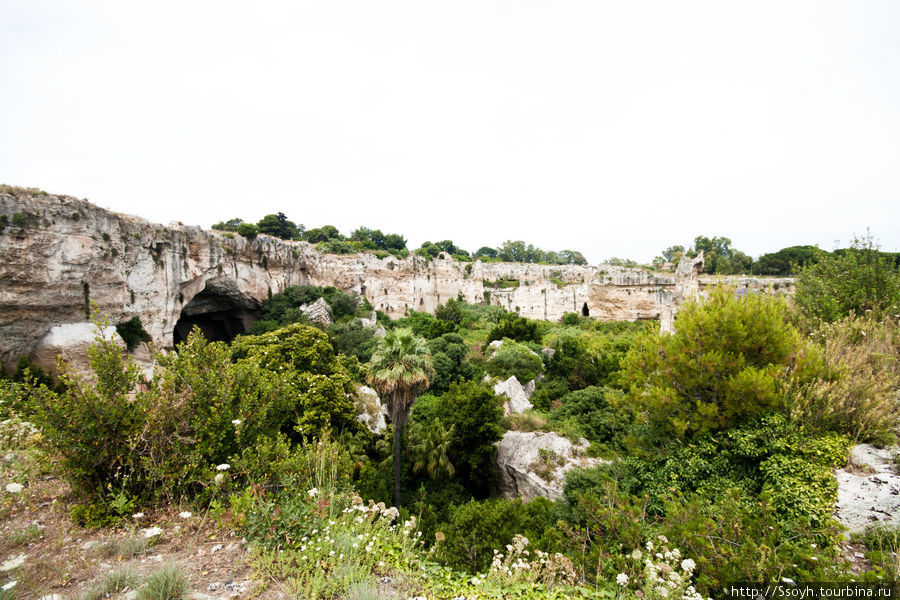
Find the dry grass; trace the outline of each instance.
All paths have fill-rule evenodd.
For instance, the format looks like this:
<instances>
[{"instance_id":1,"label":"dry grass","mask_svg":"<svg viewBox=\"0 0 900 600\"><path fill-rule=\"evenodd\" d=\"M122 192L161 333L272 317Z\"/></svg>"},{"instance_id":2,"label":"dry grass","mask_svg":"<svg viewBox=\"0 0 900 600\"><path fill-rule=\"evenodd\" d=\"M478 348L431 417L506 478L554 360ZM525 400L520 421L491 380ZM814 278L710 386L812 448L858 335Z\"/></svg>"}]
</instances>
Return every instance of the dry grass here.
<instances>
[{"instance_id":1,"label":"dry grass","mask_svg":"<svg viewBox=\"0 0 900 600\"><path fill-rule=\"evenodd\" d=\"M824 325L811 335L823 346L823 355L829 372L828 376L803 387L789 390L788 399L793 416L813 428L841 431L857 442L889 443L895 435L900 417L900 330L896 318L879 321L870 315L862 317L850 316L836 323Z\"/></svg>"}]
</instances>

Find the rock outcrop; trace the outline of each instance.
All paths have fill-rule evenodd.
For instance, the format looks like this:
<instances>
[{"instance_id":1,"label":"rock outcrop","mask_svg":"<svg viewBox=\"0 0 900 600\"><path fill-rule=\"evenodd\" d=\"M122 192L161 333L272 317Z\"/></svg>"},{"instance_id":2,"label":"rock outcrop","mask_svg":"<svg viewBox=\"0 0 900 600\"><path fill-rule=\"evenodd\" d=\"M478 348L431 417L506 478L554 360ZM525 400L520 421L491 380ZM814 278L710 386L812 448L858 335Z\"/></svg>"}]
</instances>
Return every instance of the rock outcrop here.
<instances>
[{"instance_id":1,"label":"rock outcrop","mask_svg":"<svg viewBox=\"0 0 900 600\"><path fill-rule=\"evenodd\" d=\"M112 326L108 326L101 332L97 326L90 322L79 322L54 326L38 343L32 355L32 361L39 367L48 372L57 373L57 357L61 358L65 361L77 372L84 374L89 372L87 349L94 343L99 334L104 338L112 341L121 347L125 348L124 342Z\"/></svg>"},{"instance_id":2,"label":"rock outcrop","mask_svg":"<svg viewBox=\"0 0 900 600\"><path fill-rule=\"evenodd\" d=\"M310 322L326 327L332 323L331 309L324 299L320 298L310 304L301 306L300 311L307 316Z\"/></svg>"},{"instance_id":3,"label":"rock outcrop","mask_svg":"<svg viewBox=\"0 0 900 600\"><path fill-rule=\"evenodd\" d=\"M515 376L511 376L509 379L499 382L493 386L494 392L499 396L506 398L504 405L504 411L505 415L522 413L534 407L529 400L529 395ZM529 382L532 392L534 388L534 381Z\"/></svg>"},{"instance_id":4,"label":"rock outcrop","mask_svg":"<svg viewBox=\"0 0 900 600\"><path fill-rule=\"evenodd\" d=\"M592 467L606 462L601 459L586 457L587 441L577 445L556 433L508 431L497 445L497 461L500 491L507 498L519 497L526 501L538 497L546 497L554 500L562 498L563 486L566 473L576 467Z\"/></svg>"},{"instance_id":5,"label":"rock outcrop","mask_svg":"<svg viewBox=\"0 0 900 600\"><path fill-rule=\"evenodd\" d=\"M376 434L380 434L387 428L386 417L386 408L381 402L378 393L373 389L367 386L360 386L357 390L356 409L357 407L357 419L362 423L371 431Z\"/></svg>"},{"instance_id":6,"label":"rock outcrop","mask_svg":"<svg viewBox=\"0 0 900 600\"><path fill-rule=\"evenodd\" d=\"M252 241L234 234L175 223L165 227L131 216L110 212L82 200L5 187L0 189L0 215L7 215L0 233L0 359L10 366L21 355L32 355L41 339L56 325L85 322L93 305L117 324L138 315L157 348L171 347L197 325L210 339L231 339L257 317L261 300L292 285L331 285L366 297L374 308L395 317L409 309L431 312L440 304L456 296L473 303L489 302L534 319L559 320L565 312L576 312L607 320L657 319L675 282L674 276L606 265L587 266L481 262L463 263L444 257L427 261L415 255L402 260L391 256L381 259L370 253L351 255L323 254L305 242L292 242L261 235ZM765 288L777 280L743 280L743 285ZM782 290L791 280L779 280Z\"/></svg>"},{"instance_id":7,"label":"rock outcrop","mask_svg":"<svg viewBox=\"0 0 900 600\"><path fill-rule=\"evenodd\" d=\"M835 475L838 483L838 498L836 506L836 517L848 529L848 533L860 533L869 526L880 524L896 526L900 523L900 478L894 463L894 457L900 452L900 448L878 449L866 444L855 446L851 449L848 468L837 470Z\"/></svg>"}]
</instances>

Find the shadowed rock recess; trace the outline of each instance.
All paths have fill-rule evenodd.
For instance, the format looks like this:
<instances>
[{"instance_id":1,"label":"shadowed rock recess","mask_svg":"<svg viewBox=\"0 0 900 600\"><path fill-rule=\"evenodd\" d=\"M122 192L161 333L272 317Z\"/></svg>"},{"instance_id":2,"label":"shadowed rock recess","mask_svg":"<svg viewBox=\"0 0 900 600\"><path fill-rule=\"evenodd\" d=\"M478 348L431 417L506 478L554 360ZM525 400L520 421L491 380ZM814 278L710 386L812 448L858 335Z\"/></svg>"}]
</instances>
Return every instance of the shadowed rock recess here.
<instances>
[{"instance_id":1,"label":"shadowed rock recess","mask_svg":"<svg viewBox=\"0 0 900 600\"><path fill-rule=\"evenodd\" d=\"M675 277L607 265L586 266L509 263L464 263L445 258L426 261L419 256L378 258L373 254L342 255L324 254L305 242L289 242L263 235L251 241L239 236L176 223L164 227L133 216L111 212L83 200L6 187L0 194L0 214L9 217L0 235L0 359L9 365L23 355L31 355L55 325L87 322L92 305L115 324L138 316L157 347L171 347L197 324L211 339L232 339L257 317L260 301L293 285L330 285L365 296L374 307L396 318L409 309L431 312L441 303L458 296L471 303L489 302L534 319L559 320L565 312L576 312L604 320L656 319L670 300ZM731 278L736 285L753 289L790 286L791 280ZM517 280L517 287L492 287L491 282Z\"/></svg>"}]
</instances>

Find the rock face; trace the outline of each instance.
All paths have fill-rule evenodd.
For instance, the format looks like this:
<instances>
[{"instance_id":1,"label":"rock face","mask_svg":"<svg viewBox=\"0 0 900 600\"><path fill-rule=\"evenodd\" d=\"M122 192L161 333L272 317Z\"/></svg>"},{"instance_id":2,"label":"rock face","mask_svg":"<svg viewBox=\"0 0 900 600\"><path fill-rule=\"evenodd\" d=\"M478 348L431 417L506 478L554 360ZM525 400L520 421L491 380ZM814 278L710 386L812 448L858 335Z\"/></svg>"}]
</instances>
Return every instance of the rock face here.
<instances>
[{"instance_id":1,"label":"rock face","mask_svg":"<svg viewBox=\"0 0 900 600\"><path fill-rule=\"evenodd\" d=\"M559 320L565 312L576 312L607 320L657 319L675 282L674 277L607 265L590 266L507 263L460 263L446 257L427 261L415 255L403 260L390 256L381 260L373 254L343 255L323 254L305 242L288 242L262 235L251 241L234 234L204 230L178 223L165 227L131 216L110 212L82 200L3 187L0 191L0 215L7 215L0 236L0 359L10 366L21 355L32 355L41 339L56 325L85 322L93 305L117 324L137 315L157 348L170 347L198 325L210 339L231 339L257 317L261 300L292 285L331 285L366 297L373 307L395 317L410 309L431 312L441 303L459 296L472 303L490 302L534 319ZM749 280L743 285L765 288L777 280ZM780 289L790 285L790 280L778 280Z\"/></svg>"},{"instance_id":2,"label":"rock face","mask_svg":"<svg viewBox=\"0 0 900 600\"><path fill-rule=\"evenodd\" d=\"M364 424L372 433L381 434L386 428L386 408L381 402L377 392L373 389L367 386L360 386L357 390L357 419Z\"/></svg>"},{"instance_id":3,"label":"rock face","mask_svg":"<svg viewBox=\"0 0 900 600\"><path fill-rule=\"evenodd\" d=\"M300 309L309 319L310 323L316 323L326 327L332 323L331 310L325 299L320 298L308 305L301 306Z\"/></svg>"},{"instance_id":4,"label":"rock face","mask_svg":"<svg viewBox=\"0 0 900 600\"><path fill-rule=\"evenodd\" d=\"M526 391L515 376L511 376L508 380L497 383L493 388L496 394L507 399L504 404L504 412L506 415L511 414L518 414L534 407L529 400L530 395ZM535 389L533 380L529 385L532 391Z\"/></svg>"},{"instance_id":5,"label":"rock face","mask_svg":"<svg viewBox=\"0 0 900 600\"><path fill-rule=\"evenodd\" d=\"M497 445L498 450L496 459L499 471L500 492L507 498L519 497L526 501L540 496L555 499L562 498L563 485L566 473L576 467L589 467L602 464L605 460L583 456L588 444L575 445L567 439L555 433L528 432L508 431Z\"/></svg>"},{"instance_id":6,"label":"rock face","mask_svg":"<svg viewBox=\"0 0 900 600\"><path fill-rule=\"evenodd\" d=\"M87 350L94 342L100 332L97 326L90 322L81 322L54 326L38 343L32 357L33 362L38 366L48 372L57 373L57 356L69 363L77 372L86 373L90 370L87 360ZM115 342L121 347L125 348L124 342L113 327L109 326L104 329L102 336Z\"/></svg>"},{"instance_id":7,"label":"rock face","mask_svg":"<svg viewBox=\"0 0 900 600\"><path fill-rule=\"evenodd\" d=\"M848 533L861 532L870 525L882 524L895 526L900 524L900 478L894 465L894 456L900 452L900 448L878 449L863 443L852 448L850 454L850 467L846 469L838 469L835 474L838 484L838 498L836 508L836 517L848 529Z\"/></svg>"},{"instance_id":8,"label":"rock face","mask_svg":"<svg viewBox=\"0 0 900 600\"><path fill-rule=\"evenodd\" d=\"M680 305L685 301L699 294L699 286L700 276L704 267L704 254L701 250L699 255L693 259L685 256L681 258L675 272L675 284L670 296L669 291L663 294L663 306L660 313L660 332L669 334L674 333L674 319Z\"/></svg>"}]
</instances>

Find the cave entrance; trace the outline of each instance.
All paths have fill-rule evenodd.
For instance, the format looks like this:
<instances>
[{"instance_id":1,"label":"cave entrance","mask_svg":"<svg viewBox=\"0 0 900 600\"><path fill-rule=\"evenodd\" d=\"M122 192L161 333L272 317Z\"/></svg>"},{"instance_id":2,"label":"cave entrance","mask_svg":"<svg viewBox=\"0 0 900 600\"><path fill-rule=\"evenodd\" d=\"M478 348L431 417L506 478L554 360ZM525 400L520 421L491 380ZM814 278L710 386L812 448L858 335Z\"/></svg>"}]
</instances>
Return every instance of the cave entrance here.
<instances>
[{"instance_id":1,"label":"cave entrance","mask_svg":"<svg viewBox=\"0 0 900 600\"><path fill-rule=\"evenodd\" d=\"M249 325L260 318L260 304L256 299L242 293L233 281L225 279L212 279L207 282L203 290L193 297L184 307L173 331L173 340L176 345L186 340L195 326L199 328L207 340L230 342L238 335L245 333Z\"/></svg>"},{"instance_id":2,"label":"cave entrance","mask_svg":"<svg viewBox=\"0 0 900 600\"><path fill-rule=\"evenodd\" d=\"M582 308L581 311L582 316L587 317L591 316L590 315L589 309L586 303L584 303Z\"/></svg>"}]
</instances>

